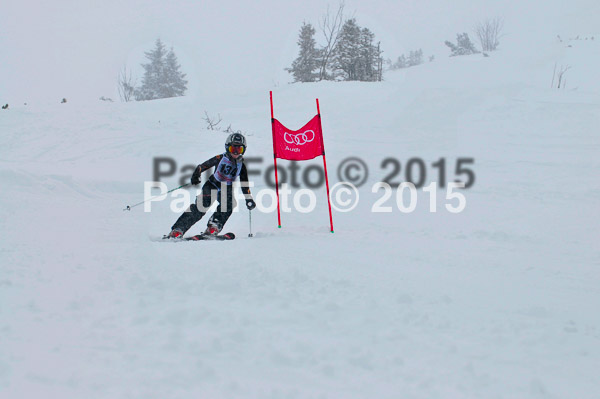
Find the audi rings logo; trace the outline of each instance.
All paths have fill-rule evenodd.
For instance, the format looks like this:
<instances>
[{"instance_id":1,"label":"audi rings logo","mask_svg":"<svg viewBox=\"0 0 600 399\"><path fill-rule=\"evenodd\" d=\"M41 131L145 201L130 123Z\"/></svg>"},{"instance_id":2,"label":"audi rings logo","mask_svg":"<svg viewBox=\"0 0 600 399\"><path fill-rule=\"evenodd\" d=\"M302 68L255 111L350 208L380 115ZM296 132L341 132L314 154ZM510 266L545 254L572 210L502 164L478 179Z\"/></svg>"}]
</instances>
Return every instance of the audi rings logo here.
<instances>
[{"instance_id":1,"label":"audi rings logo","mask_svg":"<svg viewBox=\"0 0 600 399\"><path fill-rule=\"evenodd\" d=\"M295 134L291 134L286 132L284 134L284 139L288 144L303 145L313 141L315 137L315 133L311 130L307 130L307 131L300 133Z\"/></svg>"}]
</instances>

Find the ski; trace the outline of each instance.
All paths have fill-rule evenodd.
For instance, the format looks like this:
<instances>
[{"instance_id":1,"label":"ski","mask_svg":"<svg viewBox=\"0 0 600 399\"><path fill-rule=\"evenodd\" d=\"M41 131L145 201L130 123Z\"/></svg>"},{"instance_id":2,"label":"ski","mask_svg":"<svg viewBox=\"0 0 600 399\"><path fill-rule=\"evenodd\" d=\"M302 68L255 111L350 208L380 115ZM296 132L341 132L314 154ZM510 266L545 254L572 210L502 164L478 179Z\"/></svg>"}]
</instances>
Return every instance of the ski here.
<instances>
[{"instance_id":1,"label":"ski","mask_svg":"<svg viewBox=\"0 0 600 399\"><path fill-rule=\"evenodd\" d=\"M221 235L210 235L200 234L190 237L184 238L184 240L189 241L211 240L218 240L222 241L227 240L231 240L235 239L235 234L231 232Z\"/></svg>"},{"instance_id":2,"label":"ski","mask_svg":"<svg viewBox=\"0 0 600 399\"><path fill-rule=\"evenodd\" d=\"M169 235L164 235L159 241L168 242L196 241L207 240L215 240L220 241L231 240L235 239L235 234L231 232L221 235L215 235L199 234L194 236L181 238L171 238L167 236Z\"/></svg>"}]
</instances>

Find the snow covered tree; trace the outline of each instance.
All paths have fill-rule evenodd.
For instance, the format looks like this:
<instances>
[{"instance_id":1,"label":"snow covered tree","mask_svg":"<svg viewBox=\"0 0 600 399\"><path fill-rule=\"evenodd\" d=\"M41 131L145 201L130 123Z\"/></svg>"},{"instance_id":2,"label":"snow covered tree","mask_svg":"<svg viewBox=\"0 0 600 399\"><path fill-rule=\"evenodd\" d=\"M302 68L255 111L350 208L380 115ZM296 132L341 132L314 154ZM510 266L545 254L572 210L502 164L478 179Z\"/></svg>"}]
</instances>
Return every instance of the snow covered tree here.
<instances>
[{"instance_id":1,"label":"snow covered tree","mask_svg":"<svg viewBox=\"0 0 600 399\"><path fill-rule=\"evenodd\" d=\"M294 75L294 82L310 82L324 80L347 80L370 81L382 81L384 61L380 43L374 44L375 36L369 29L360 27L354 18L342 22L344 5L342 1L334 17L328 12L323 19L321 27L325 38L325 46L316 49L316 43L314 38L315 30L311 24L303 23L298 40L299 54L290 67L284 69Z\"/></svg>"},{"instance_id":2,"label":"snow covered tree","mask_svg":"<svg viewBox=\"0 0 600 399\"><path fill-rule=\"evenodd\" d=\"M411 50L408 55L409 56L403 55L399 56L396 62L392 65L392 69L397 69L406 68L422 64L424 62L423 53L422 49L413 51Z\"/></svg>"},{"instance_id":3,"label":"snow covered tree","mask_svg":"<svg viewBox=\"0 0 600 399\"><path fill-rule=\"evenodd\" d=\"M179 71L181 67L172 48L171 48L166 57L165 79L161 98L165 98L183 96L187 88L188 81L184 79L187 75Z\"/></svg>"},{"instance_id":4,"label":"snow covered tree","mask_svg":"<svg viewBox=\"0 0 600 399\"><path fill-rule=\"evenodd\" d=\"M168 52L160 39L157 39L154 50L144 53L149 62L141 65L145 71L142 81L142 85L135 93L136 100L149 100L179 96L183 96L187 88L187 81L184 79L186 75L179 71L180 66L172 49Z\"/></svg>"},{"instance_id":5,"label":"snow covered tree","mask_svg":"<svg viewBox=\"0 0 600 399\"><path fill-rule=\"evenodd\" d=\"M383 58L379 43L374 46L374 34L368 29L359 27L354 18L346 21L342 27L340 34L339 39L333 54L333 60L334 76L344 80L357 81L380 81L382 77Z\"/></svg>"},{"instance_id":6,"label":"snow covered tree","mask_svg":"<svg viewBox=\"0 0 600 399\"><path fill-rule=\"evenodd\" d=\"M361 53L361 29L357 24L355 19L351 19L346 21L342 27L338 43L333 53L334 69L337 71L336 76L341 76L345 80L359 80L359 65Z\"/></svg>"},{"instance_id":7,"label":"snow covered tree","mask_svg":"<svg viewBox=\"0 0 600 399\"><path fill-rule=\"evenodd\" d=\"M151 100L161 98L159 93L162 79L164 74L165 64L166 50L164 45L160 39L156 39L155 48L151 51L145 52L145 55L149 62L141 65L145 71L143 76L142 85L136 92L136 100Z\"/></svg>"},{"instance_id":8,"label":"snow covered tree","mask_svg":"<svg viewBox=\"0 0 600 399\"><path fill-rule=\"evenodd\" d=\"M321 52L315 48L316 44L314 37L315 33L315 30L311 24L304 23L300 30L299 38L297 43L300 49L298 57L293 62L291 68L286 68L287 71L292 74L294 78L294 82L314 82L319 76L318 70L320 66L320 56Z\"/></svg>"},{"instance_id":9,"label":"snow covered tree","mask_svg":"<svg viewBox=\"0 0 600 399\"><path fill-rule=\"evenodd\" d=\"M406 68L407 66L407 61L405 55L400 55L397 59L397 61L390 67L393 69L399 69Z\"/></svg>"},{"instance_id":10,"label":"snow covered tree","mask_svg":"<svg viewBox=\"0 0 600 399\"><path fill-rule=\"evenodd\" d=\"M407 62L407 66L409 67L419 65L423 63L423 53L422 49L421 49L414 51L410 51Z\"/></svg>"},{"instance_id":11,"label":"snow covered tree","mask_svg":"<svg viewBox=\"0 0 600 399\"><path fill-rule=\"evenodd\" d=\"M377 54L377 47L373 46L374 35L368 28L362 28L360 34L360 57L358 65L358 80L365 81L375 81L376 80L377 60L376 62Z\"/></svg>"},{"instance_id":12,"label":"snow covered tree","mask_svg":"<svg viewBox=\"0 0 600 399\"><path fill-rule=\"evenodd\" d=\"M457 45L449 41L445 41L445 44L450 48L451 52L450 56L455 56L475 54L479 52L469 38L467 32L462 34L457 34Z\"/></svg>"},{"instance_id":13,"label":"snow covered tree","mask_svg":"<svg viewBox=\"0 0 600 399\"><path fill-rule=\"evenodd\" d=\"M378 42L376 49L375 56L376 68L376 72L374 76L374 81L382 81L383 79L384 60L383 55L383 50L381 49L380 42Z\"/></svg>"}]
</instances>

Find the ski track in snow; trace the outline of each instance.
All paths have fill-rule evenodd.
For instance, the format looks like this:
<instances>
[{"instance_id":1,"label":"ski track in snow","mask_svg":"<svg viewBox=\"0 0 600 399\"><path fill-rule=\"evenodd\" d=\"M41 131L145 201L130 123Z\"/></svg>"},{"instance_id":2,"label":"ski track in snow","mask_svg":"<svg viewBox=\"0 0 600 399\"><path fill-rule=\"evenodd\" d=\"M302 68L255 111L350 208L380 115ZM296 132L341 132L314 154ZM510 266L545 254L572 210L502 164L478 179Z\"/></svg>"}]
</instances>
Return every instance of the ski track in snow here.
<instances>
[{"instance_id":1,"label":"ski track in snow","mask_svg":"<svg viewBox=\"0 0 600 399\"><path fill-rule=\"evenodd\" d=\"M275 90L276 117L293 128L314 115L314 97L320 97L330 176L334 181L337 164L348 155L366 159L372 171L355 212L334 214L335 234L329 233L324 193L319 191L317 212L282 214L283 229L276 228L276 215L253 212L253 238L248 238L247 210L234 213L225 229L238 235L230 242L189 242L172 245L156 242L177 218L165 202L153 203L151 213L144 213L141 206L123 213L124 206L141 200L144 180L151 180L152 156L176 156L179 165L201 162L221 151L225 133L201 130L197 104L186 98L130 104L97 104L82 111L75 103L32 110L16 107L1 115L0 128L6 136L0 154L2 243L0 253L0 398L187 398L191 397L298 398L591 398L599 397L600 343L599 219L600 215L599 147L600 103L598 92L558 91L528 83L532 66L516 71L510 58L494 57L445 60L393 74L382 84L331 84L295 85ZM387 173L378 166L386 156L395 156L405 164L410 157L422 157L429 163L446 156L451 177L454 157L473 157L477 183L465 193L468 203L464 213L455 216L444 210L444 191L438 191L438 213L428 213L428 199L421 191L415 213L372 214L369 209L382 194L372 194L369 187ZM267 92L253 92L238 98L212 98L227 111L226 119L249 130L249 156L263 155L267 168L271 145ZM491 83L484 71L510 71ZM204 230L204 219L188 235ZM261 176L254 179L259 189L265 186Z\"/></svg>"}]
</instances>

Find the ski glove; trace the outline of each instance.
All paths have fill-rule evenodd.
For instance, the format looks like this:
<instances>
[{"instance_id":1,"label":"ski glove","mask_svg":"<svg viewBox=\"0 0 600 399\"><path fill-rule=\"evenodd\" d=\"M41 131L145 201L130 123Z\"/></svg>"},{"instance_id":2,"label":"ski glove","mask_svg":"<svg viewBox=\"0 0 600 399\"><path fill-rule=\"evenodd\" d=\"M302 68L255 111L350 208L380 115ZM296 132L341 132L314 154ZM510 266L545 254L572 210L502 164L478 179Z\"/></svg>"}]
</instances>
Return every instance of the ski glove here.
<instances>
[{"instance_id":1,"label":"ski glove","mask_svg":"<svg viewBox=\"0 0 600 399\"><path fill-rule=\"evenodd\" d=\"M253 199L246 199L246 205L249 210L253 210L256 206L256 204Z\"/></svg>"},{"instance_id":2,"label":"ski glove","mask_svg":"<svg viewBox=\"0 0 600 399\"><path fill-rule=\"evenodd\" d=\"M200 168L196 168L191 178L191 183L192 185L196 185L200 184L201 180Z\"/></svg>"}]
</instances>

